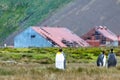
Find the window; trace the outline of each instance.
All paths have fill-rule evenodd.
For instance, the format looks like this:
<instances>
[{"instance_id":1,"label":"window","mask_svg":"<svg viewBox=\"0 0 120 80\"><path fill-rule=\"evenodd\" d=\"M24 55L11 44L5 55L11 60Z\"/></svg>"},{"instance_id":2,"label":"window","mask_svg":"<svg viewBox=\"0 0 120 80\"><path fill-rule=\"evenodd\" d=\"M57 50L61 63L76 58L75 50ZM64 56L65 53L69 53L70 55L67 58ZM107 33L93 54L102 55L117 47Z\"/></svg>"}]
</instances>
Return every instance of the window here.
<instances>
[{"instance_id":1,"label":"window","mask_svg":"<svg viewBox=\"0 0 120 80\"><path fill-rule=\"evenodd\" d=\"M101 39L100 38L100 35L96 35L95 38L97 40Z\"/></svg>"},{"instance_id":2,"label":"window","mask_svg":"<svg viewBox=\"0 0 120 80\"><path fill-rule=\"evenodd\" d=\"M88 40L91 40L91 37L87 37Z\"/></svg>"},{"instance_id":3,"label":"window","mask_svg":"<svg viewBox=\"0 0 120 80\"><path fill-rule=\"evenodd\" d=\"M35 38L36 36L35 35L31 35L31 38Z\"/></svg>"},{"instance_id":4,"label":"window","mask_svg":"<svg viewBox=\"0 0 120 80\"><path fill-rule=\"evenodd\" d=\"M95 39L98 40L100 39L100 33L97 31L95 31Z\"/></svg>"},{"instance_id":5,"label":"window","mask_svg":"<svg viewBox=\"0 0 120 80\"><path fill-rule=\"evenodd\" d=\"M95 35L99 35L101 34L97 31L95 31Z\"/></svg>"},{"instance_id":6,"label":"window","mask_svg":"<svg viewBox=\"0 0 120 80\"><path fill-rule=\"evenodd\" d=\"M106 37L102 36L102 40L106 41Z\"/></svg>"},{"instance_id":7,"label":"window","mask_svg":"<svg viewBox=\"0 0 120 80\"><path fill-rule=\"evenodd\" d=\"M106 37L102 36L101 43L102 44L106 44Z\"/></svg>"}]
</instances>

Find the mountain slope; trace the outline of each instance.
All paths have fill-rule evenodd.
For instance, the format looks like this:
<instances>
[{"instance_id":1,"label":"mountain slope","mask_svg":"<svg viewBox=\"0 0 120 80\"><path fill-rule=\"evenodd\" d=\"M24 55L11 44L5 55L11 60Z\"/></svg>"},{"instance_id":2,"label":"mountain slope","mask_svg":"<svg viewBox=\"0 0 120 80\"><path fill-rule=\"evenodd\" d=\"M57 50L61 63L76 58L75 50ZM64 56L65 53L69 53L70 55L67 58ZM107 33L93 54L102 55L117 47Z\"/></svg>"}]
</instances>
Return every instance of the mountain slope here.
<instances>
[{"instance_id":1,"label":"mountain slope","mask_svg":"<svg viewBox=\"0 0 120 80\"><path fill-rule=\"evenodd\" d=\"M76 33L81 36L81 35L85 33L90 29L93 27L101 25L107 26L108 28L117 34L119 34L120 36L120 30L119 32L120 28L120 0L75 0L73 1L67 5L66 4L66 8L64 8L59 11L55 14L42 23L41 23L37 25L43 26L41 25L56 26L63 26L68 28Z\"/></svg>"}]
</instances>

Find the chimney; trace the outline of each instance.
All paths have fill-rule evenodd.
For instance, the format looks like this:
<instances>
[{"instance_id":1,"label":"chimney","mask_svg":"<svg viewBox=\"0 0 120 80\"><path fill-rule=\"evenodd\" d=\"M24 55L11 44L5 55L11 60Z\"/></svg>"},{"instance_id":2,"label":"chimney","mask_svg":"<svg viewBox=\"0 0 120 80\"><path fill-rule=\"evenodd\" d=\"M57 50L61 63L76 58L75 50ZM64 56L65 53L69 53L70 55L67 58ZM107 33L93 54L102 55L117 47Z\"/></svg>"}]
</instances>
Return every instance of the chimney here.
<instances>
[{"instance_id":1,"label":"chimney","mask_svg":"<svg viewBox=\"0 0 120 80\"><path fill-rule=\"evenodd\" d=\"M103 26L99 26L99 30L100 28L101 30L105 28Z\"/></svg>"},{"instance_id":2,"label":"chimney","mask_svg":"<svg viewBox=\"0 0 120 80\"><path fill-rule=\"evenodd\" d=\"M108 27L104 26L104 29L107 30L107 28Z\"/></svg>"}]
</instances>

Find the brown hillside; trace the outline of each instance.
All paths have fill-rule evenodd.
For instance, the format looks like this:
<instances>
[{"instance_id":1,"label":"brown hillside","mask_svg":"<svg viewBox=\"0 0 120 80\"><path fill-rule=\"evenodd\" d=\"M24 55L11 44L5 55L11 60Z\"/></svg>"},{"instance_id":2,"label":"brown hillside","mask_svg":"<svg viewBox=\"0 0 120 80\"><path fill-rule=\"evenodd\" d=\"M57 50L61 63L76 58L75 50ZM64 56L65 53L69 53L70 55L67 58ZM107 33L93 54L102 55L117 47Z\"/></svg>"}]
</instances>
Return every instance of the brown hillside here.
<instances>
[{"instance_id":1,"label":"brown hillside","mask_svg":"<svg viewBox=\"0 0 120 80\"><path fill-rule=\"evenodd\" d=\"M117 34L119 34L120 36L120 30L119 32L120 28L120 0L74 0L74 1L70 3L64 8L63 8L44 21L43 23L37 25L42 25L55 26L59 26L68 27L68 28L76 33L81 36L81 35L85 33L90 29L93 27L101 25L105 25L106 26L111 30Z\"/></svg>"}]
</instances>

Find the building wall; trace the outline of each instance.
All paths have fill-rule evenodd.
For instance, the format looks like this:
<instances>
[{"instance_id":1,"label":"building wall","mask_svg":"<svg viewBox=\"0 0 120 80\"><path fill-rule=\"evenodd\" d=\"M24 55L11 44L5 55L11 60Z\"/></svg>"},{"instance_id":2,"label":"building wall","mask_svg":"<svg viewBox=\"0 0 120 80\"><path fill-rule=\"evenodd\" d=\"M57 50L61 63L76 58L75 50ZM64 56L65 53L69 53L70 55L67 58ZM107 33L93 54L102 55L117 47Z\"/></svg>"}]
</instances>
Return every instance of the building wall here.
<instances>
[{"instance_id":1,"label":"building wall","mask_svg":"<svg viewBox=\"0 0 120 80\"><path fill-rule=\"evenodd\" d=\"M94 31L87 33L89 34L83 35L83 39L87 41L88 41L89 44L91 44L91 46L100 46L100 45L104 46L102 45L107 46L118 46L118 41L113 41L101 34L100 32L96 31L92 30ZM99 40L99 43L94 42L95 40ZM92 45L95 44L97 45Z\"/></svg>"},{"instance_id":2,"label":"building wall","mask_svg":"<svg viewBox=\"0 0 120 80\"><path fill-rule=\"evenodd\" d=\"M17 48L30 47L51 47L52 45L52 43L47 40L39 34L36 32L30 27L31 28L28 28L24 31L18 35L14 38L14 47Z\"/></svg>"},{"instance_id":3,"label":"building wall","mask_svg":"<svg viewBox=\"0 0 120 80\"><path fill-rule=\"evenodd\" d=\"M96 47L100 46L100 41L98 40L86 40L92 47Z\"/></svg>"},{"instance_id":4,"label":"building wall","mask_svg":"<svg viewBox=\"0 0 120 80\"><path fill-rule=\"evenodd\" d=\"M119 44L119 42L117 41L110 41L112 42L108 41L106 43L107 46L113 46L117 47Z\"/></svg>"}]
</instances>

